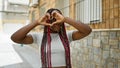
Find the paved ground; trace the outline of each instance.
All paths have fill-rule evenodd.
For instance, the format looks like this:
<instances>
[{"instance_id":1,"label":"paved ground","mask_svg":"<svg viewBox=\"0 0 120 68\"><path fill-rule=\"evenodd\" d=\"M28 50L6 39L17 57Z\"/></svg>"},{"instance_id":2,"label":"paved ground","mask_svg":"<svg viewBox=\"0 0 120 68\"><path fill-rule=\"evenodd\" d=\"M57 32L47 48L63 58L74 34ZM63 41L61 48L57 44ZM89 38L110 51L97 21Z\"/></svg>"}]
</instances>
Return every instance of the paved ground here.
<instances>
[{"instance_id":1,"label":"paved ground","mask_svg":"<svg viewBox=\"0 0 120 68\"><path fill-rule=\"evenodd\" d=\"M23 62L21 63L14 64L1 67L0 68L40 68L39 64L40 62L39 63L39 58L38 51L37 50L33 48L28 46L24 46L22 47L18 45L12 45L17 53L18 53ZM6 56L6 58L7 58L7 57Z\"/></svg>"},{"instance_id":2,"label":"paved ground","mask_svg":"<svg viewBox=\"0 0 120 68\"><path fill-rule=\"evenodd\" d=\"M30 46L24 46L22 47L22 46L20 46L20 44L14 44L14 43L11 43L10 38L5 35L3 36L0 34L0 39L2 40L0 41L0 59L2 59L2 60L0 60L0 64L2 64L4 62L4 64L5 64L5 62L8 62L9 59L8 58L10 58L10 60L14 60L16 58L16 54L18 54L19 58L21 58L19 59L19 63L14 63L14 64L7 64L7 65L0 66L0 68L40 68L40 65L39 64L40 62L39 62L39 54L38 54L38 50ZM3 58L5 58L8 59L7 61L4 59ZM24 62L20 62L20 59ZM9 61L9 63L11 62L12 63L12 61ZM9 57L9 56L13 56L13 57ZM3 55L6 55L6 56L3 56ZM11 46L10 48L9 46ZM7 56L8 54L9 56ZM17 53L15 54L15 53ZM5 36L5 37L4 37ZM11 48L12 48L12 49ZM13 53L14 53L14 54ZM15 56L15 57L14 57Z\"/></svg>"}]
</instances>

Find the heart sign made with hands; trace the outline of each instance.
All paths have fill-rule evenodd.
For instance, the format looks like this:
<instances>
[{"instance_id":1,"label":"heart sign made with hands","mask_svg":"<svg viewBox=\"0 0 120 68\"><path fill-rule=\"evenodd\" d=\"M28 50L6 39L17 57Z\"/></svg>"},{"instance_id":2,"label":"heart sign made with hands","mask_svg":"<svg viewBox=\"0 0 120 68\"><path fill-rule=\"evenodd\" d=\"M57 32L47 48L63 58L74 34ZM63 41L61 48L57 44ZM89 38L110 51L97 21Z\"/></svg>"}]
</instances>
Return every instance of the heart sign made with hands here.
<instances>
[{"instance_id":1,"label":"heart sign made with hands","mask_svg":"<svg viewBox=\"0 0 120 68\"><path fill-rule=\"evenodd\" d=\"M65 18L63 15L56 11L53 11L51 15L53 18L54 19L55 18L56 19L52 24L52 25L62 23L64 22Z\"/></svg>"},{"instance_id":2,"label":"heart sign made with hands","mask_svg":"<svg viewBox=\"0 0 120 68\"><path fill-rule=\"evenodd\" d=\"M59 24L64 22L64 16L58 12L57 11L53 11L51 14L51 15L48 13L47 13L42 17L38 20L38 24L40 25L49 26L53 26L55 24Z\"/></svg>"}]
</instances>

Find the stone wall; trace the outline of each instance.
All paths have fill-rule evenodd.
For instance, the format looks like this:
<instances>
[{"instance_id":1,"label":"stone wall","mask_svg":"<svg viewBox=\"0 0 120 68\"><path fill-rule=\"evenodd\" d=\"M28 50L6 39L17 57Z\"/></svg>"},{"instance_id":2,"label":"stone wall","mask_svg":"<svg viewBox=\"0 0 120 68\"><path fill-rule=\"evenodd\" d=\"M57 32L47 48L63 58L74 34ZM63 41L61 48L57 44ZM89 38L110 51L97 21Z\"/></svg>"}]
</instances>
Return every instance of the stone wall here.
<instances>
[{"instance_id":1,"label":"stone wall","mask_svg":"<svg viewBox=\"0 0 120 68\"><path fill-rule=\"evenodd\" d=\"M72 64L73 68L120 68L120 30L106 30L104 31L94 31L88 36L80 40L75 41L71 43L71 54Z\"/></svg>"}]
</instances>

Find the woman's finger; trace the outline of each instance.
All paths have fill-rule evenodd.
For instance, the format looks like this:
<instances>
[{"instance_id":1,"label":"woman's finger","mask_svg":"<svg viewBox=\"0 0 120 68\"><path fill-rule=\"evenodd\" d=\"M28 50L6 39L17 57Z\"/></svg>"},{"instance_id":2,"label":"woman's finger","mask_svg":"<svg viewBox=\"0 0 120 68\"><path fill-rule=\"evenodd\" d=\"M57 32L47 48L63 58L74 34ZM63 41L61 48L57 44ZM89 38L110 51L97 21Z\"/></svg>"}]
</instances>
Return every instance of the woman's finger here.
<instances>
[{"instance_id":1,"label":"woman's finger","mask_svg":"<svg viewBox=\"0 0 120 68\"><path fill-rule=\"evenodd\" d=\"M47 12L45 16L48 18L46 19L50 19L50 14L48 13Z\"/></svg>"},{"instance_id":2,"label":"woman's finger","mask_svg":"<svg viewBox=\"0 0 120 68\"><path fill-rule=\"evenodd\" d=\"M51 14L52 17L56 18L57 12L58 11L53 11Z\"/></svg>"}]
</instances>

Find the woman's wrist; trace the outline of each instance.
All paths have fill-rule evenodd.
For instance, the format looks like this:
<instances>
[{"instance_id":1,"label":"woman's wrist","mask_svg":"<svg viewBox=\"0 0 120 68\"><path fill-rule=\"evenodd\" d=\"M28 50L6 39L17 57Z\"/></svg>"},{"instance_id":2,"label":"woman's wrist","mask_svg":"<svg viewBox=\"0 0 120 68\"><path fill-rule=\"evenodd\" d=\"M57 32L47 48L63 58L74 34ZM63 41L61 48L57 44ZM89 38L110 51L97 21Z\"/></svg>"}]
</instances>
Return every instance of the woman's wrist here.
<instances>
[{"instance_id":1,"label":"woman's wrist","mask_svg":"<svg viewBox=\"0 0 120 68\"><path fill-rule=\"evenodd\" d=\"M62 23L63 22L65 22L66 17L63 17Z\"/></svg>"},{"instance_id":2,"label":"woman's wrist","mask_svg":"<svg viewBox=\"0 0 120 68\"><path fill-rule=\"evenodd\" d=\"M69 17L64 17L64 22L68 24L69 24L69 19L68 21Z\"/></svg>"},{"instance_id":3,"label":"woman's wrist","mask_svg":"<svg viewBox=\"0 0 120 68\"><path fill-rule=\"evenodd\" d=\"M35 20L33 23L37 26L38 24L39 26L39 20Z\"/></svg>"},{"instance_id":4,"label":"woman's wrist","mask_svg":"<svg viewBox=\"0 0 120 68\"><path fill-rule=\"evenodd\" d=\"M68 17L64 17L63 22L67 23L66 22L66 18Z\"/></svg>"}]
</instances>

